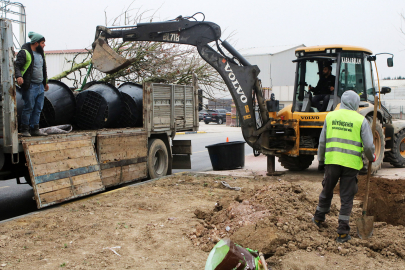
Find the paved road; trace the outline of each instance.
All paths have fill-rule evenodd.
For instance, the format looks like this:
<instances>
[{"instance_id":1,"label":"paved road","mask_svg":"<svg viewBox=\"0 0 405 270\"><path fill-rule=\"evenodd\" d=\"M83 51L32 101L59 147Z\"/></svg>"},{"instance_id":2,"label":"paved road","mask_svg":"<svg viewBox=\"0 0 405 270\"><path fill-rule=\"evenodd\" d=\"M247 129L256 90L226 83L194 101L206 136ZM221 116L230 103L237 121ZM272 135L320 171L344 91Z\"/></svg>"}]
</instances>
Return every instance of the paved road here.
<instances>
[{"instance_id":1,"label":"paved road","mask_svg":"<svg viewBox=\"0 0 405 270\"><path fill-rule=\"evenodd\" d=\"M172 172L195 171L203 171L212 170L208 152L205 146L218 143L225 142L228 136L229 141L244 141L240 128L231 128L224 125L218 125L214 123L207 125L200 121L200 131L206 131L207 133L176 135L175 140L192 140L193 153L191 157L192 166L192 170L175 170ZM34 195L32 188L28 185L17 185L15 179L0 182L0 221L35 211L37 209L35 201L32 199ZM245 144L245 155L251 154L253 149Z\"/></svg>"}]
</instances>

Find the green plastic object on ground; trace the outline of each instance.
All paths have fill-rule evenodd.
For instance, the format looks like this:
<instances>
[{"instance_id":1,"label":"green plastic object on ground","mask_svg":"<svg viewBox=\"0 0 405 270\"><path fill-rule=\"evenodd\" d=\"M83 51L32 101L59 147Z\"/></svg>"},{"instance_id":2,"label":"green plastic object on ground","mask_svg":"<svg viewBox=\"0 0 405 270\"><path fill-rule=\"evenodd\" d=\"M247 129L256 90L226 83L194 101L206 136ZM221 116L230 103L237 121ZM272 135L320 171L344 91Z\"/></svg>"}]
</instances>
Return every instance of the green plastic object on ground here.
<instances>
[{"instance_id":1,"label":"green plastic object on ground","mask_svg":"<svg viewBox=\"0 0 405 270\"><path fill-rule=\"evenodd\" d=\"M209 255L205 266L205 270L258 270L262 269L259 256L255 251L248 249L242 247L233 243L229 238L224 238L217 243L211 251Z\"/></svg>"}]
</instances>

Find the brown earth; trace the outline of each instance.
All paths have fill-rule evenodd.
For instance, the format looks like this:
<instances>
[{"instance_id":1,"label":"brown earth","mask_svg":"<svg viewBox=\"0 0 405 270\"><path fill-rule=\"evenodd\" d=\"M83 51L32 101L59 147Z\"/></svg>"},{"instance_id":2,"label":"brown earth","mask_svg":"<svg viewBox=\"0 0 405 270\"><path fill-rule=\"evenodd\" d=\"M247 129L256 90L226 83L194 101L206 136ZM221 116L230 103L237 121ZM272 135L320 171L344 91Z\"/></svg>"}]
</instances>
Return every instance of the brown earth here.
<instances>
[{"instance_id":1,"label":"brown earth","mask_svg":"<svg viewBox=\"0 0 405 270\"><path fill-rule=\"evenodd\" d=\"M335 243L339 198L335 196L331 210L324 225L319 229L310 222L317 203L317 198L321 189L321 175L307 172L276 177L235 178L228 176L207 176L177 175L139 186L125 188L80 200L8 222L0 224L0 269L203 269L209 252L220 238L229 237L238 244L264 252L270 269L354 269L358 268L405 269L405 233L403 225L393 226L384 221L376 223L373 236L369 241L361 240L356 236L355 220L361 215L360 201L355 201L351 222L353 240L347 243L339 245ZM396 191L391 191L395 198L405 194L403 186L394 184ZM220 182L225 181L231 186L243 187L241 191L226 189ZM403 200L394 200L396 207L403 207ZM391 182L387 182L383 190L388 190Z\"/></svg>"}]
</instances>

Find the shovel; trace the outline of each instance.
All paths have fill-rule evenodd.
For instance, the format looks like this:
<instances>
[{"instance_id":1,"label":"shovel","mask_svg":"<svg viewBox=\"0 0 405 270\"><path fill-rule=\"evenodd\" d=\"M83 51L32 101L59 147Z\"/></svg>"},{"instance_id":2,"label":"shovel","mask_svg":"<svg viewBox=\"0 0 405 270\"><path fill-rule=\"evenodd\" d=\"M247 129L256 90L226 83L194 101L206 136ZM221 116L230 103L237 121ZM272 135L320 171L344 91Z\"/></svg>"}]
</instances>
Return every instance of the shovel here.
<instances>
[{"instance_id":1,"label":"shovel","mask_svg":"<svg viewBox=\"0 0 405 270\"><path fill-rule=\"evenodd\" d=\"M94 41L93 45L94 47L92 59L93 66L98 70L105 73L109 74L114 73L122 69L127 67L132 64L135 60L135 58L127 59L121 56L114 51L107 43L103 38L99 38Z\"/></svg>"},{"instance_id":2,"label":"shovel","mask_svg":"<svg viewBox=\"0 0 405 270\"><path fill-rule=\"evenodd\" d=\"M370 179L371 173L372 161L369 161L368 168L366 187L366 191L365 200L363 206L362 217L357 220L356 222L357 228L357 232L360 238L365 240L371 237L373 232L373 227L374 217L372 216L367 216L368 199L369 195L369 191ZM372 127L372 131L373 137L374 137L376 126L376 122L377 108L378 100L377 96L375 96L374 105L374 110Z\"/></svg>"}]
</instances>

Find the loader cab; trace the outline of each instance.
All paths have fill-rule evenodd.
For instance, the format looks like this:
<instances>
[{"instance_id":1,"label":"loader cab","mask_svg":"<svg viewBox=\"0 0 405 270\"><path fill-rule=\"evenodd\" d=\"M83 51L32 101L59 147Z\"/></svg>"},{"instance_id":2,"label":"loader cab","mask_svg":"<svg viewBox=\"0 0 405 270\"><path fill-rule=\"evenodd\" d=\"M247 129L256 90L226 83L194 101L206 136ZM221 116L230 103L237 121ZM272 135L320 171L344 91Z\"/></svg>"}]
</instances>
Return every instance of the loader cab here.
<instances>
[{"instance_id":1,"label":"loader cab","mask_svg":"<svg viewBox=\"0 0 405 270\"><path fill-rule=\"evenodd\" d=\"M327 93L331 93L329 99L323 108L325 108L324 112L333 111L340 102L340 99L343 93L348 90L354 90L360 97L360 101L374 100L375 90L373 79L373 72L369 56L373 53L365 48L351 46L333 45L327 46L303 47L296 49L296 53L297 59L293 60L296 64L296 74L292 112L299 112L318 113L319 111L313 103L313 98L317 95L324 94L325 90L320 93L318 87L314 92L310 90L310 86L316 87L319 81L324 74L323 70L327 65L332 67L331 75L335 76L334 85L327 85L327 87L334 87L334 91Z\"/></svg>"}]
</instances>

